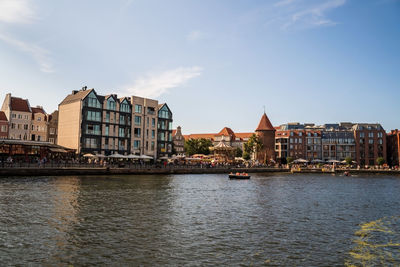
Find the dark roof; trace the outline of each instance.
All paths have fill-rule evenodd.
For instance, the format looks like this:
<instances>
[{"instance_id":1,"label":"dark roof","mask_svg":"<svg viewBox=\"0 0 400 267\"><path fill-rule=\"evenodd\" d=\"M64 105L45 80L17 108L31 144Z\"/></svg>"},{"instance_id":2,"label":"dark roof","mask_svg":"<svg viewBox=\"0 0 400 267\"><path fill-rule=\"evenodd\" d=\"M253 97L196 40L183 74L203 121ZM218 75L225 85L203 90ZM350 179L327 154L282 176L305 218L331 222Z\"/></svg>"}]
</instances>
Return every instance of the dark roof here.
<instances>
[{"instance_id":1,"label":"dark roof","mask_svg":"<svg viewBox=\"0 0 400 267\"><path fill-rule=\"evenodd\" d=\"M94 90L95 89L91 89L87 90L84 90L86 91L81 90L74 94L71 94L66 97L60 104L61 105L67 104L75 102L80 101L85 98L88 94Z\"/></svg>"},{"instance_id":2,"label":"dark roof","mask_svg":"<svg viewBox=\"0 0 400 267\"><path fill-rule=\"evenodd\" d=\"M32 107L32 109L31 107L32 113L39 113L46 114L46 113L43 108L36 107Z\"/></svg>"},{"instance_id":3,"label":"dark roof","mask_svg":"<svg viewBox=\"0 0 400 267\"><path fill-rule=\"evenodd\" d=\"M28 100L20 98L12 97L11 98L11 110L16 111L27 112L31 112L29 105Z\"/></svg>"},{"instance_id":4,"label":"dark roof","mask_svg":"<svg viewBox=\"0 0 400 267\"><path fill-rule=\"evenodd\" d=\"M2 111L0 111L0 121L8 121L6 116L4 112Z\"/></svg>"},{"instance_id":5,"label":"dark roof","mask_svg":"<svg viewBox=\"0 0 400 267\"><path fill-rule=\"evenodd\" d=\"M266 114L267 113L264 113L256 130L256 131L260 131L271 130L275 131L275 129L272 125Z\"/></svg>"}]
</instances>

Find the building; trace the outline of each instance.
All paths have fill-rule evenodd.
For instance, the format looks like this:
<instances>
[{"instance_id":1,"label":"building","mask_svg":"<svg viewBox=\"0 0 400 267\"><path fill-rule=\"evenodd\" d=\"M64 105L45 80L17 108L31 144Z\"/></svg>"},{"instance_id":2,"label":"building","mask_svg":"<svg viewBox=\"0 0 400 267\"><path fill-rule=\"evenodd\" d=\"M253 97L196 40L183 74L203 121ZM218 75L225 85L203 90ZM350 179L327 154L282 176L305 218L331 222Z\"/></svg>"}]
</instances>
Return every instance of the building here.
<instances>
[{"instance_id":1,"label":"building","mask_svg":"<svg viewBox=\"0 0 400 267\"><path fill-rule=\"evenodd\" d=\"M275 161L276 158L275 153L275 134L276 130L275 130L265 112L262 116L258 126L255 131L257 136L261 140L262 146L261 150L257 151L256 155L256 159L260 162L262 163L266 163L270 161Z\"/></svg>"},{"instance_id":2,"label":"building","mask_svg":"<svg viewBox=\"0 0 400 267\"><path fill-rule=\"evenodd\" d=\"M42 141L46 142L48 139L47 140L48 130L48 116L41 105L36 107L31 107L32 113L32 119L31 123L30 140L35 141Z\"/></svg>"},{"instance_id":3,"label":"building","mask_svg":"<svg viewBox=\"0 0 400 267\"><path fill-rule=\"evenodd\" d=\"M387 134L387 156L388 164L391 166L399 166L400 152L400 130L396 129Z\"/></svg>"},{"instance_id":4,"label":"building","mask_svg":"<svg viewBox=\"0 0 400 267\"><path fill-rule=\"evenodd\" d=\"M356 158L357 164L362 165L360 166L368 165L372 166L377 164L377 158L384 158L385 162L387 162L386 132L380 124L371 124L363 123L361 124L356 124L352 127L356 144Z\"/></svg>"},{"instance_id":5,"label":"building","mask_svg":"<svg viewBox=\"0 0 400 267\"><path fill-rule=\"evenodd\" d=\"M132 125L132 130L133 134L131 146L131 150L133 154L144 155L152 156L153 158L157 158L157 154L158 114L158 102L159 101L135 96L131 97L132 115L133 124Z\"/></svg>"},{"instance_id":6,"label":"building","mask_svg":"<svg viewBox=\"0 0 400 267\"><path fill-rule=\"evenodd\" d=\"M322 145L322 160L326 161L331 160L343 161L347 158L356 159L356 146L354 137L354 133L350 131L323 131L321 139Z\"/></svg>"},{"instance_id":7,"label":"building","mask_svg":"<svg viewBox=\"0 0 400 267\"><path fill-rule=\"evenodd\" d=\"M8 120L6 114L2 111L0 111L0 139L7 139L8 137L9 125Z\"/></svg>"},{"instance_id":8,"label":"building","mask_svg":"<svg viewBox=\"0 0 400 267\"><path fill-rule=\"evenodd\" d=\"M30 137L30 132L32 121L32 111L28 100L16 97L12 97L9 92L6 96L1 109L5 114L9 122L9 138L12 139L26 140L30 140L31 136Z\"/></svg>"},{"instance_id":9,"label":"building","mask_svg":"<svg viewBox=\"0 0 400 267\"><path fill-rule=\"evenodd\" d=\"M178 125L177 129L172 131L173 145L173 152L178 155L183 155L185 152L184 146L185 142L184 136L182 134L180 125L179 127Z\"/></svg>"},{"instance_id":10,"label":"building","mask_svg":"<svg viewBox=\"0 0 400 267\"><path fill-rule=\"evenodd\" d=\"M88 153L97 153L107 155L118 153L124 155L132 154L141 155L145 155L157 158L158 114L158 102L159 101L135 96L119 98L114 94L104 96L98 95L94 89L87 89L85 86L82 90L74 91L59 104L57 144L73 149L76 149L77 153L83 154Z\"/></svg>"},{"instance_id":11,"label":"building","mask_svg":"<svg viewBox=\"0 0 400 267\"><path fill-rule=\"evenodd\" d=\"M158 158L163 157L169 157L173 154L172 148L173 144L172 135L172 124L173 120L171 111L166 103L158 105L158 123L157 148L157 152Z\"/></svg>"},{"instance_id":12,"label":"building","mask_svg":"<svg viewBox=\"0 0 400 267\"><path fill-rule=\"evenodd\" d=\"M48 127L47 138L48 142L49 142L53 144L57 144L58 126L58 109L48 116Z\"/></svg>"}]
</instances>

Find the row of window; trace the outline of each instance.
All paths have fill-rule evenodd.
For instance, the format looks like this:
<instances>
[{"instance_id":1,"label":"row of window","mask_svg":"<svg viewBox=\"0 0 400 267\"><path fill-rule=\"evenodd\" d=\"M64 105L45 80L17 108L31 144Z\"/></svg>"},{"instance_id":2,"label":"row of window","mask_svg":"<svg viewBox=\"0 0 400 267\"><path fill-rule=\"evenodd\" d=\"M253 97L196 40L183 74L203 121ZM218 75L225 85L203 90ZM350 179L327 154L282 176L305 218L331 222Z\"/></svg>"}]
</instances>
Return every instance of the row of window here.
<instances>
[{"instance_id":1,"label":"row of window","mask_svg":"<svg viewBox=\"0 0 400 267\"><path fill-rule=\"evenodd\" d=\"M374 138L375 135L374 132L369 132L368 135L369 138ZM382 138L383 137L383 133L382 132L378 132L377 135L378 138ZM360 132L360 138L364 138L365 137L365 133L364 132Z\"/></svg>"},{"instance_id":2,"label":"row of window","mask_svg":"<svg viewBox=\"0 0 400 267\"><path fill-rule=\"evenodd\" d=\"M153 141L151 141L150 146L150 150L149 147L149 143L147 140L145 143L145 150L149 150L154 151L155 147L155 142ZM135 150L139 150L141 147L141 141L139 140L134 140L133 145L133 146Z\"/></svg>"},{"instance_id":3,"label":"row of window","mask_svg":"<svg viewBox=\"0 0 400 267\"><path fill-rule=\"evenodd\" d=\"M14 113L12 114L11 115L12 118L17 118L17 116L19 120L20 119L25 118L23 119L28 120L30 116L28 115L24 115L24 116L20 114L18 114L18 115Z\"/></svg>"}]
</instances>

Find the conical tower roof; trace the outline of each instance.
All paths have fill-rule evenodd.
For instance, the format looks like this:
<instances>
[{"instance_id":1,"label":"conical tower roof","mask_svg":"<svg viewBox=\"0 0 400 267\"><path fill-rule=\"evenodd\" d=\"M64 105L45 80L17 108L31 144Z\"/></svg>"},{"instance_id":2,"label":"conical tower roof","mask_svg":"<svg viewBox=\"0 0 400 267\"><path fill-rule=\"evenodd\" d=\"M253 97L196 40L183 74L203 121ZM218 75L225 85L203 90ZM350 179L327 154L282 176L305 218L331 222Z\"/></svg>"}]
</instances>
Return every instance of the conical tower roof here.
<instances>
[{"instance_id":1,"label":"conical tower roof","mask_svg":"<svg viewBox=\"0 0 400 267\"><path fill-rule=\"evenodd\" d=\"M265 112L262 117L256 130L257 131L266 131L270 130L275 131L275 130L269 119L266 114Z\"/></svg>"}]
</instances>

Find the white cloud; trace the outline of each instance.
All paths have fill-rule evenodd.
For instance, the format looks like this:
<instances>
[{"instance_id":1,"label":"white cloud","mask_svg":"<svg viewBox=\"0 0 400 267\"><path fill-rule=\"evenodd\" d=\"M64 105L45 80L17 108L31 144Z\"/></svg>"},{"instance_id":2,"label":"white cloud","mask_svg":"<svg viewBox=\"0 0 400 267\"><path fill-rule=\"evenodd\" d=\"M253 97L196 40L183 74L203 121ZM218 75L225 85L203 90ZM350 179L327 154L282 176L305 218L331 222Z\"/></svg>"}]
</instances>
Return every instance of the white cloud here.
<instances>
[{"instance_id":1,"label":"white cloud","mask_svg":"<svg viewBox=\"0 0 400 267\"><path fill-rule=\"evenodd\" d=\"M318 2L314 5L304 6L300 6L300 10L296 10L292 15L291 13L291 20L284 24L283 28L285 29L289 27L298 25L307 27L312 26L316 27L319 26L329 26L336 25L337 23L327 18L326 17L326 13L331 10L339 7L345 4L347 0L328 0L330 1Z\"/></svg>"},{"instance_id":2,"label":"white cloud","mask_svg":"<svg viewBox=\"0 0 400 267\"><path fill-rule=\"evenodd\" d=\"M29 0L0 0L0 22L9 23L30 23L34 18L34 12Z\"/></svg>"},{"instance_id":3,"label":"white cloud","mask_svg":"<svg viewBox=\"0 0 400 267\"><path fill-rule=\"evenodd\" d=\"M41 71L44 72L49 73L54 71L49 56L50 52L46 50L41 47L34 44L28 43L15 39L0 32L0 40L13 46L22 51L31 55L35 61L39 64L40 68Z\"/></svg>"},{"instance_id":4,"label":"white cloud","mask_svg":"<svg viewBox=\"0 0 400 267\"><path fill-rule=\"evenodd\" d=\"M295 0L282 0L274 4L274 6L284 6L292 4Z\"/></svg>"},{"instance_id":5,"label":"white cloud","mask_svg":"<svg viewBox=\"0 0 400 267\"><path fill-rule=\"evenodd\" d=\"M202 39L203 39L207 36L205 34L199 31L194 31L190 32L187 36L187 40L190 41L196 41Z\"/></svg>"},{"instance_id":6,"label":"white cloud","mask_svg":"<svg viewBox=\"0 0 400 267\"><path fill-rule=\"evenodd\" d=\"M33 23L36 18L35 13L31 4L31 0L0 0L0 27L2 23L5 26L15 24L29 24ZM41 47L34 43L22 41L0 30L0 40L12 46L25 53L30 55L37 63L41 71L44 72L49 73L54 71L52 65L49 51Z\"/></svg>"},{"instance_id":7,"label":"white cloud","mask_svg":"<svg viewBox=\"0 0 400 267\"><path fill-rule=\"evenodd\" d=\"M161 73L155 73L149 74L136 80L133 86L129 87L126 91L129 95L135 95L144 97L155 98L165 93L170 89L179 87L184 85L189 80L201 75L202 69L203 68L196 66L192 67L187 68L181 67L171 70L165 71Z\"/></svg>"}]
</instances>

